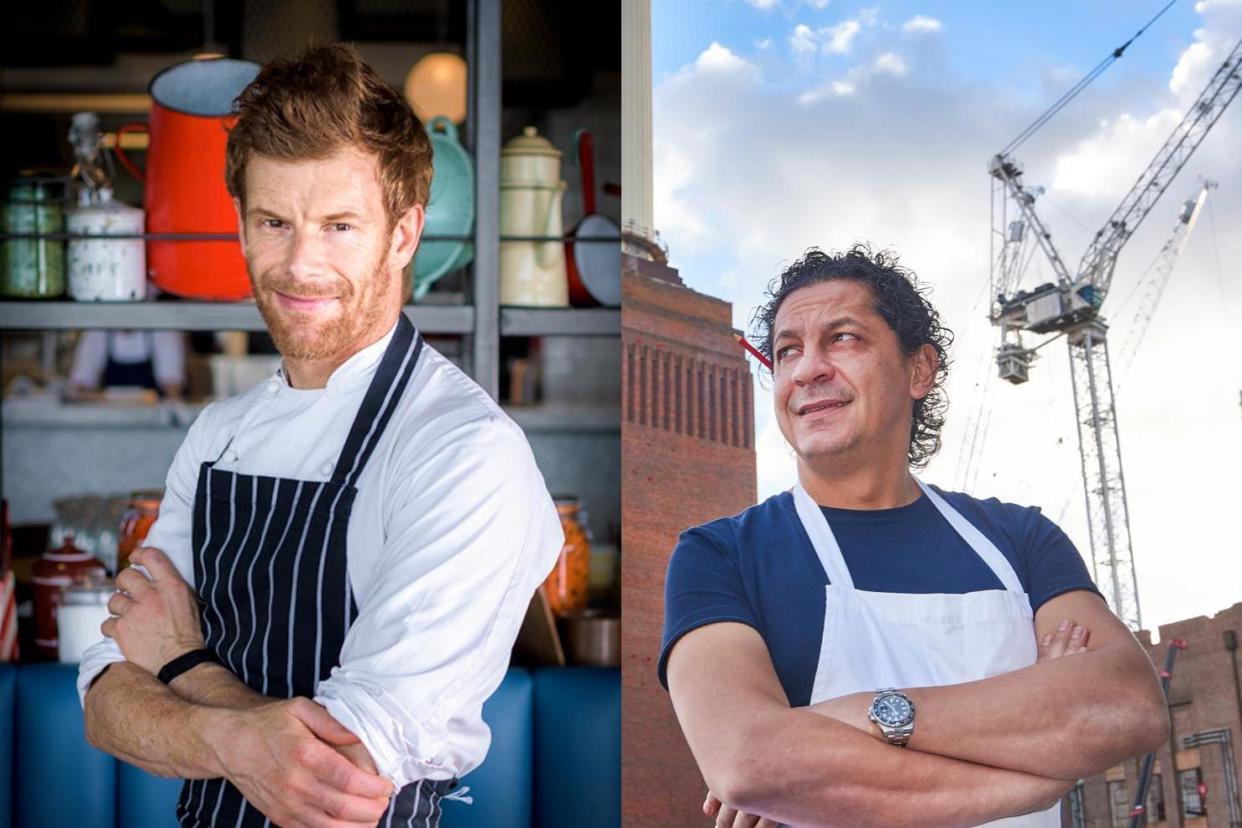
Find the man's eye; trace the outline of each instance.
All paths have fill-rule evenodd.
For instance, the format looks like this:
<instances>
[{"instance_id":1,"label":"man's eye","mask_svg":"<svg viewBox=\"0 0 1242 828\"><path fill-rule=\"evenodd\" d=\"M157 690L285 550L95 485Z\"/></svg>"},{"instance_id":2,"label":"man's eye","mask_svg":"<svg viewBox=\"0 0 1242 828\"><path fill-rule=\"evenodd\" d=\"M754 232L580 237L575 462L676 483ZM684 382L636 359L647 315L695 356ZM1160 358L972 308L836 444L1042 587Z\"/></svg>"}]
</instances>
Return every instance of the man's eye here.
<instances>
[{"instance_id":1,"label":"man's eye","mask_svg":"<svg viewBox=\"0 0 1242 828\"><path fill-rule=\"evenodd\" d=\"M856 340L859 338L855 334L848 332L838 332L834 337L834 341L843 341L843 338L847 337L851 340Z\"/></svg>"},{"instance_id":2,"label":"man's eye","mask_svg":"<svg viewBox=\"0 0 1242 828\"><path fill-rule=\"evenodd\" d=\"M276 219L269 219L261 219L261 225L266 228L273 229L278 229L285 225L283 221Z\"/></svg>"},{"instance_id":3,"label":"man's eye","mask_svg":"<svg viewBox=\"0 0 1242 828\"><path fill-rule=\"evenodd\" d=\"M794 346L785 346L776 350L776 358L779 360L784 359L790 352L794 350Z\"/></svg>"},{"instance_id":4,"label":"man's eye","mask_svg":"<svg viewBox=\"0 0 1242 828\"><path fill-rule=\"evenodd\" d=\"M335 230L341 232L347 231L352 229L352 225L346 223L342 223L338 222L333 224L332 227Z\"/></svg>"}]
</instances>

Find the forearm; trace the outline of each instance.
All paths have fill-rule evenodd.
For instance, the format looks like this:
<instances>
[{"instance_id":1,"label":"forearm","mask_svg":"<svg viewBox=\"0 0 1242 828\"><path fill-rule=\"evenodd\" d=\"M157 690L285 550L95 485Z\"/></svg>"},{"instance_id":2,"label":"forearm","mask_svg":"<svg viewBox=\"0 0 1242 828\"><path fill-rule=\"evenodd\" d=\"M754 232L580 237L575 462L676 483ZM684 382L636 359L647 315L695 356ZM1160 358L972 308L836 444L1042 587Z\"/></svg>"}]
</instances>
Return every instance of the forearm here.
<instances>
[{"instance_id":1,"label":"forearm","mask_svg":"<svg viewBox=\"0 0 1242 828\"><path fill-rule=\"evenodd\" d=\"M1069 782L907 750L881 743L851 726L801 709L772 709L739 734L738 749L717 775L721 762L700 760L700 767L718 777L707 777L708 786L725 802L743 811L798 826L969 826L1050 807L1071 787Z\"/></svg>"},{"instance_id":2,"label":"forearm","mask_svg":"<svg viewBox=\"0 0 1242 828\"><path fill-rule=\"evenodd\" d=\"M250 709L279 700L261 694L251 689L226 668L219 664L207 662L183 673L171 682L170 687L177 696L187 701L211 707L238 709Z\"/></svg>"},{"instance_id":3,"label":"forearm","mask_svg":"<svg viewBox=\"0 0 1242 828\"><path fill-rule=\"evenodd\" d=\"M176 694L187 701L211 707L239 710L253 709L279 700L258 693L246 685L224 666L208 662L195 667L173 680L171 686ZM333 744L334 748L360 768L371 773L376 773L376 766L368 750L361 742L347 745Z\"/></svg>"},{"instance_id":4,"label":"forearm","mask_svg":"<svg viewBox=\"0 0 1242 828\"><path fill-rule=\"evenodd\" d=\"M228 712L192 703L181 698L145 670L128 662L116 662L98 679L86 694L84 714L87 740L95 747L160 776L188 778L212 778L225 775L214 746L217 738L229 732Z\"/></svg>"},{"instance_id":5,"label":"forearm","mask_svg":"<svg viewBox=\"0 0 1242 828\"><path fill-rule=\"evenodd\" d=\"M1081 779L1150 750L1166 739L1167 715L1160 690L1149 664L1141 663L1133 652L1119 647L1106 647L1067 658L1041 662L1019 670L964 684L904 689L917 708L916 726L908 746L909 750L1066 780ZM863 722L872 694L856 694L851 700ZM816 712L831 711L835 702L828 702Z\"/></svg>"}]
</instances>

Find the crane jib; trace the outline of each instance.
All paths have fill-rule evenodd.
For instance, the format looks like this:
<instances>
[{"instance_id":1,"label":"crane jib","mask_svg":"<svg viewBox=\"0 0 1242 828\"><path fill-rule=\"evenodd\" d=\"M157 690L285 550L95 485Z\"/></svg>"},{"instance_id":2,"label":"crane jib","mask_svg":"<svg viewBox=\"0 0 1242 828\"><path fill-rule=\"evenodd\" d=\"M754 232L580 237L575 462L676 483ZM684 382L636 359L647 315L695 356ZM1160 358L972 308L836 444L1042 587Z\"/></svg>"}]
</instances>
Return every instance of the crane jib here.
<instances>
[{"instance_id":1,"label":"crane jib","mask_svg":"<svg viewBox=\"0 0 1242 828\"><path fill-rule=\"evenodd\" d=\"M1092 566L1097 584L1115 614L1134 630L1142 625L1109 352L1107 326L1099 311L1107 294L1121 250L1242 88L1242 43L1238 42L1092 241L1082 259L1076 275L1071 276L1033 204L1041 191L1023 186L1021 164L1005 150L988 163L993 183L993 242L1000 240L999 255L993 255L992 281L995 297L991 319L1002 331L996 358L1001 377L1015 384L1026 382L1037 348L1023 346L1023 332L1064 334L1069 350L1083 488L1086 502ZM1032 238L1052 265L1058 280L1027 291L1015 291L1027 249ZM1010 223L1010 204L1015 206L1018 218Z\"/></svg>"}]
</instances>

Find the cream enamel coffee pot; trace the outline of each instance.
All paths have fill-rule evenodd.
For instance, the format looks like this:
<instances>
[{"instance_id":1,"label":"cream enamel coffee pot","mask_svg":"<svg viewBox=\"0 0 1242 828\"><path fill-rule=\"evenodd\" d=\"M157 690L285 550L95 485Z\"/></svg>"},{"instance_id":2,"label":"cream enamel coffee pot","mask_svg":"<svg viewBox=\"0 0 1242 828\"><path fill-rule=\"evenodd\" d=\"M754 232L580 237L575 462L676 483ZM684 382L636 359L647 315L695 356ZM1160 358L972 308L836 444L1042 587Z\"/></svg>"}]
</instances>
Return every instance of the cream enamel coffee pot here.
<instances>
[{"instance_id":1,"label":"cream enamel coffee pot","mask_svg":"<svg viewBox=\"0 0 1242 828\"><path fill-rule=\"evenodd\" d=\"M566 307L569 299L563 241L562 200L565 184L560 178L561 152L533 127L526 127L521 135L509 141L502 150L500 169L500 224L502 237L543 237L546 241L523 240L502 241L500 247L500 301L502 305Z\"/></svg>"}]
</instances>

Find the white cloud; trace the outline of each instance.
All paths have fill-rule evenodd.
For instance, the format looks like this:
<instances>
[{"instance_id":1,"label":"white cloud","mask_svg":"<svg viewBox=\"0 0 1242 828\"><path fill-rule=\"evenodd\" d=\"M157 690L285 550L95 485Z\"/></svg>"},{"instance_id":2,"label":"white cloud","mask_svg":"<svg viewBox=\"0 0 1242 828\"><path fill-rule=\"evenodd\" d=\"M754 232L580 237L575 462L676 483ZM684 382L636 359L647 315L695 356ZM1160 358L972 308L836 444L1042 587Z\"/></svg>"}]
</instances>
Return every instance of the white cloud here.
<instances>
[{"instance_id":1,"label":"white cloud","mask_svg":"<svg viewBox=\"0 0 1242 828\"><path fill-rule=\"evenodd\" d=\"M949 74L953 69L903 49L908 71L899 80L889 73L883 96L866 94L882 70L873 54L847 73L829 71L818 88L792 95L778 83L764 84L755 66L725 76L689 69L659 84L654 98L656 221L687 284L733 302L735 326L745 329L769 279L810 245L840 249L859 239L894 248L933 290L932 299L956 335L943 449L921 477L949 487L962 485L972 415L991 411L974 468L972 493L1040 506L1063 527L1089 560L1069 363L1059 341L1042 350L1029 384L1011 387L994 376L995 331L987 321L988 239L987 158L1042 111L1050 100L1028 102L989 85ZM1242 286L1228 278L1228 264L1242 257L1242 192L1242 100L1237 100L1124 251L1105 311L1120 343L1134 309L1118 305L1168 235L1180 200L1193 195L1195 174L1222 181L1188 246L1117 401L1144 618L1150 625L1217 611L1237 601L1238 544L1231 521L1242 491L1233 457L1242 457L1237 396L1242 384L1242 362L1203 358L1237 350L1230 332L1242 326ZM1029 183L1050 185L1038 206L1063 256L1071 266L1189 105L1238 32L1242 0L1203 0L1203 30L1185 38L1182 58L1148 94L1084 97L1021 149ZM794 461L773 420L770 390L756 383L759 497L787 488L794 481ZM830 38L810 22L805 33L820 54ZM901 27L910 33L939 30L915 17ZM1029 278L1047 280L1048 266L1037 258Z\"/></svg>"},{"instance_id":2,"label":"white cloud","mask_svg":"<svg viewBox=\"0 0 1242 828\"><path fill-rule=\"evenodd\" d=\"M772 9L778 4L779 0L746 0L750 5L757 9L765 11Z\"/></svg>"},{"instance_id":3,"label":"white cloud","mask_svg":"<svg viewBox=\"0 0 1242 828\"><path fill-rule=\"evenodd\" d=\"M802 107L814 106L825 101L853 96L859 91L861 86L875 76L884 75L895 77L905 77L908 73L909 67L905 59L896 53L886 52L881 54L869 65L861 65L851 68L845 76L834 78L798 94L795 99L798 105Z\"/></svg>"},{"instance_id":4,"label":"white cloud","mask_svg":"<svg viewBox=\"0 0 1242 828\"><path fill-rule=\"evenodd\" d=\"M1050 191L1051 196L1114 204L1126 193L1174 127L1182 118L1182 112L1167 108L1144 118L1123 114L1114 121L1101 121L1097 132L1082 140L1069 151L1057 156Z\"/></svg>"},{"instance_id":5,"label":"white cloud","mask_svg":"<svg viewBox=\"0 0 1242 828\"><path fill-rule=\"evenodd\" d=\"M755 41L754 45L757 50L768 50L772 44L772 39L769 37Z\"/></svg>"},{"instance_id":6,"label":"white cloud","mask_svg":"<svg viewBox=\"0 0 1242 828\"><path fill-rule=\"evenodd\" d=\"M875 71L879 73L889 74L899 76L905 75L909 69L906 62L900 55L891 52L887 52L878 56L875 61L873 66Z\"/></svg>"},{"instance_id":7,"label":"white cloud","mask_svg":"<svg viewBox=\"0 0 1242 828\"><path fill-rule=\"evenodd\" d=\"M815 39L815 33L806 24L797 24L789 38L789 45L792 52L797 56L807 55L815 52L818 48Z\"/></svg>"},{"instance_id":8,"label":"white cloud","mask_svg":"<svg viewBox=\"0 0 1242 828\"><path fill-rule=\"evenodd\" d=\"M1195 5L1195 11L1201 15L1206 15L1212 12L1224 9L1229 10L1242 11L1242 0L1200 0Z\"/></svg>"},{"instance_id":9,"label":"white cloud","mask_svg":"<svg viewBox=\"0 0 1242 828\"><path fill-rule=\"evenodd\" d=\"M868 9L860 12L857 17L844 19L835 25L813 28L803 23L797 24L788 39L790 50L796 57L804 58L818 51L828 55L843 55L849 53L857 36L864 26L874 26L877 19L873 10Z\"/></svg>"},{"instance_id":10,"label":"white cloud","mask_svg":"<svg viewBox=\"0 0 1242 828\"><path fill-rule=\"evenodd\" d=\"M1219 62L1213 60L1212 50L1206 43L1197 42L1184 51L1173 71L1168 84L1170 90L1180 96L1192 90L1196 94L1204 85L1205 74L1210 64L1212 71Z\"/></svg>"},{"instance_id":11,"label":"white cloud","mask_svg":"<svg viewBox=\"0 0 1242 828\"><path fill-rule=\"evenodd\" d=\"M836 25L819 30L827 35L822 48L825 53L834 54L845 54L849 52L853 41L861 29L861 25L858 20L848 19Z\"/></svg>"},{"instance_id":12,"label":"white cloud","mask_svg":"<svg viewBox=\"0 0 1242 828\"><path fill-rule=\"evenodd\" d=\"M758 68L753 64L740 57L717 41L712 41L708 48L701 53L695 60L694 69L701 74L730 75L753 77L757 74Z\"/></svg>"},{"instance_id":13,"label":"white cloud","mask_svg":"<svg viewBox=\"0 0 1242 828\"><path fill-rule=\"evenodd\" d=\"M804 3L818 10L824 10L832 0L803 0Z\"/></svg>"},{"instance_id":14,"label":"white cloud","mask_svg":"<svg viewBox=\"0 0 1242 828\"><path fill-rule=\"evenodd\" d=\"M916 15L905 22L902 27L903 31L908 32L939 32L942 28L942 24L940 20L922 15Z\"/></svg>"}]
</instances>

